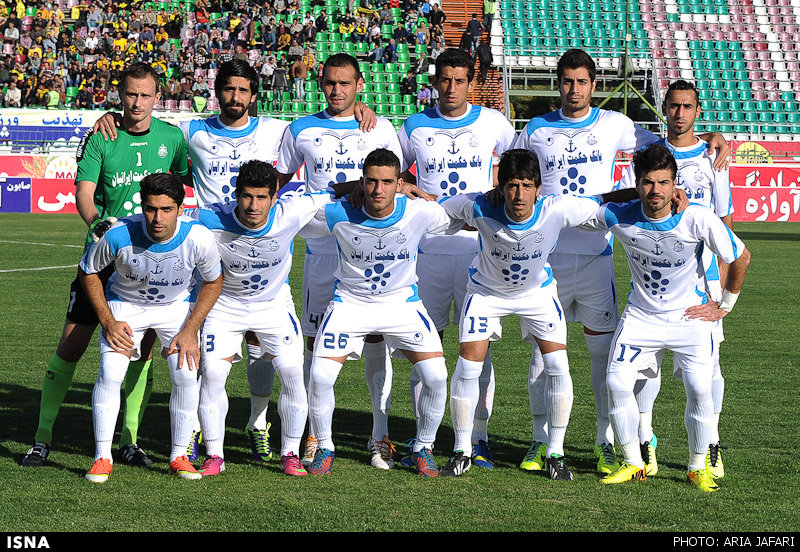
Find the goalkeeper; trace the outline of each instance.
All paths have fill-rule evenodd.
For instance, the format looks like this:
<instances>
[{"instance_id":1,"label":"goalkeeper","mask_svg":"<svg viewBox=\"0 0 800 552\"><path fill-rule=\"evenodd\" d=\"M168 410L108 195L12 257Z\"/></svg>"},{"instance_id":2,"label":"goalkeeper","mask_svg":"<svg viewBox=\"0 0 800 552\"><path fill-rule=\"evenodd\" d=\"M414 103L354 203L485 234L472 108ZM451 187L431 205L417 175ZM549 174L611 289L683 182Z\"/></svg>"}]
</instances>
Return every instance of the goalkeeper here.
<instances>
[{"instance_id":1,"label":"goalkeeper","mask_svg":"<svg viewBox=\"0 0 800 552\"><path fill-rule=\"evenodd\" d=\"M86 242L97 241L116 219L141 212L139 183L144 176L154 173L171 172L182 177L188 175L187 148L181 131L176 127L152 117L152 111L161 94L159 76L149 65L141 63L130 66L123 75L121 92L123 107L122 125L115 140L107 141L99 134L88 134L79 146L77 154L76 193L77 210L90 230ZM99 321L77 278L70 285L70 296L63 331L55 353L50 360L43 382L38 427L33 445L22 460L22 466L35 467L44 465L49 455L54 423L79 361L88 345ZM132 362L127 372L125 384L125 411L120 440L120 461L131 465L148 466L153 463L136 443L140 421L152 389L152 376L148 375L151 361L148 354L143 354L140 361ZM142 351L151 351L155 334L144 338ZM104 285L114 269L113 265L99 274Z\"/></svg>"}]
</instances>

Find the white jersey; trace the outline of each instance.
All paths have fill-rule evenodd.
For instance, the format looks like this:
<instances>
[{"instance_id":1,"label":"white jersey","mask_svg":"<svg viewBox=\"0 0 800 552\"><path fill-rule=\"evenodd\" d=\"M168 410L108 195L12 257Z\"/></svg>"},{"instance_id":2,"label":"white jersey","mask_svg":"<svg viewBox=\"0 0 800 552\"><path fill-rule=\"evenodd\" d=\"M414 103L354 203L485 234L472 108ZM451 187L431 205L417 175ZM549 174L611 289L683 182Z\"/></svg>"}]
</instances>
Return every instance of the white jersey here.
<instances>
[{"instance_id":1,"label":"white jersey","mask_svg":"<svg viewBox=\"0 0 800 552\"><path fill-rule=\"evenodd\" d=\"M259 160L271 163L277 161L281 137L289 122L265 117L249 118L246 125L239 127L228 127L219 120L219 115L204 119L182 121L178 124L187 142L189 155L191 159L195 194L200 207L220 202L228 203L233 201L237 178L241 165L250 160Z\"/></svg>"},{"instance_id":2,"label":"white jersey","mask_svg":"<svg viewBox=\"0 0 800 552\"><path fill-rule=\"evenodd\" d=\"M216 241L221 258L224 277L223 288L218 301L233 304L271 301L288 289L288 277L291 269L294 237L314 216L323 204L330 203L330 195L325 193L306 195L290 195L276 201L271 209L266 223L261 228L251 229L241 224L235 213L236 203L217 203L196 211L194 215L197 220L211 231Z\"/></svg>"},{"instance_id":3,"label":"white jersey","mask_svg":"<svg viewBox=\"0 0 800 552\"><path fill-rule=\"evenodd\" d=\"M550 285L553 281L553 275L547 260L550 252L554 249L562 229L584 223L596 215L601 202L598 198L565 196L550 196L540 197L535 204L532 215L526 221L516 222L507 216L504 203L493 207L482 194L470 194L465 196L455 196L442 201L442 206L453 219L461 220L476 228L480 235L480 249L470 269L470 285L484 294L513 297Z\"/></svg>"},{"instance_id":4,"label":"white jersey","mask_svg":"<svg viewBox=\"0 0 800 552\"><path fill-rule=\"evenodd\" d=\"M395 153L402 162L402 155L396 132L390 121L378 116L377 126L371 132L362 132L359 128L359 122L353 117L332 117L324 111L296 120L287 127L283 135L277 167L278 173L293 174L305 163L305 190L311 192L326 190L335 184L361 179L363 172L363 162L367 155L376 149L385 148ZM306 243L310 252L320 254L331 254L333 250L333 240L311 240ZM406 169L401 166L401 172Z\"/></svg>"},{"instance_id":5,"label":"white jersey","mask_svg":"<svg viewBox=\"0 0 800 552\"><path fill-rule=\"evenodd\" d=\"M416 163L417 184L423 191L436 196L452 196L458 194L489 191L492 187L492 170L494 154L501 155L510 148L516 138L516 132L502 113L489 108L468 104L464 115L459 117L447 117L442 115L438 107L425 110L408 118L398 133L404 163L409 167ZM476 251L476 237L474 232L460 232L454 236L427 237L420 246L424 253L445 253L449 254L472 253Z\"/></svg>"},{"instance_id":6,"label":"white jersey","mask_svg":"<svg viewBox=\"0 0 800 552\"><path fill-rule=\"evenodd\" d=\"M346 200L332 203L319 212L316 217L300 234L308 236L320 236L332 234L335 238L339 257L339 262L335 274L334 302L344 299L359 301L419 301L417 290L416 262L419 242L425 233L442 233L450 228L451 220L443 208L436 202L409 199L404 196L396 196L394 212L386 218L378 219L371 217L363 209L355 209Z\"/></svg>"},{"instance_id":7,"label":"white jersey","mask_svg":"<svg viewBox=\"0 0 800 552\"><path fill-rule=\"evenodd\" d=\"M707 142L699 139L695 145L684 147L676 147L670 144L665 137L657 142L668 148L674 156L678 167L677 186L685 191L690 202L706 206L714 211L718 217L732 216L733 210L729 172L727 168L720 171L713 170L717 154L715 150L709 153ZM706 249L703 256L703 264L706 269L706 276L708 284L708 291L713 301L720 301L721 294L720 276L716 258L710 250ZM635 187L634 164L630 164L619 184L620 188Z\"/></svg>"},{"instance_id":8,"label":"white jersey","mask_svg":"<svg viewBox=\"0 0 800 552\"><path fill-rule=\"evenodd\" d=\"M629 296L629 303L648 312L667 312L702 304L707 301L704 272L701 257L705 248L709 248L727 263L731 263L738 258L744 249L744 245L722 222L711 210L699 205L690 205L684 212L656 220L650 219L643 214L641 200L624 204L609 204L602 207L595 218L587 223L588 227L611 230L616 238L620 240L625 249L632 276L632 290Z\"/></svg>"},{"instance_id":9,"label":"white jersey","mask_svg":"<svg viewBox=\"0 0 800 552\"><path fill-rule=\"evenodd\" d=\"M572 194L593 196L611 192L614 187L613 175L616 155L618 151L631 153L644 146L656 141L659 137L638 126L622 113L595 108L591 108L585 117L575 119L563 117L561 110L533 118L525 127L513 146L535 152L539 160L542 181L541 194L548 195ZM598 232L589 234L579 228L565 230L561 236L556 252L588 255L611 254L609 236Z\"/></svg>"},{"instance_id":10,"label":"white jersey","mask_svg":"<svg viewBox=\"0 0 800 552\"><path fill-rule=\"evenodd\" d=\"M80 263L81 270L88 274L97 273L113 263L115 271L106 285L105 293L107 301L122 301L142 305L165 304L189 300L189 289L192 283L192 275L195 268L205 281L214 281L221 275L220 258L212 233L199 223L186 217L179 217L175 234L168 240L155 243L148 233L143 215L135 215L115 223L98 242L89 246Z\"/></svg>"}]
</instances>

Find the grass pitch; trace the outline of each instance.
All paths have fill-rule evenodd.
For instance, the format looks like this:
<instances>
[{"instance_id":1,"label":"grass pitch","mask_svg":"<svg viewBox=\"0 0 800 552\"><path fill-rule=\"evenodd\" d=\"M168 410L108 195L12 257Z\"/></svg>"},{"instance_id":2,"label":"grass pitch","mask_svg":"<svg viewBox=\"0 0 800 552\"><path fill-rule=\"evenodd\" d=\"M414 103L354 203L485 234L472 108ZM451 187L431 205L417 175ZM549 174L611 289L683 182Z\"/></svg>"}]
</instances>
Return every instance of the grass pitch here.
<instances>
[{"instance_id":1,"label":"grass pitch","mask_svg":"<svg viewBox=\"0 0 800 552\"><path fill-rule=\"evenodd\" d=\"M142 425L140 443L157 463L149 470L118 465L106 485L92 485L82 479L93 458L91 394L99 360L96 337L79 365L54 430L53 448L48 465L37 470L18 466L36 431L42 378L61 331L70 282L74 276L85 228L75 215L0 215L0 412L3 422L0 434L1 497L0 524L4 531L473 531L798 531L800 524L796 503L800 481L797 392L800 387L800 359L793 345L800 318L800 297L793 285L798 269L798 227L788 223L739 223L735 230L754 254L744 291L725 327L726 341L721 350L726 389L721 426L726 472L719 492L707 496L684 482L688 451L683 419L685 396L681 383L666 375L654 415L660 471L645 482L604 487L594 472L594 403L589 377L589 362L579 325L570 324L568 349L576 397L566 441L566 454L576 480L555 483L542 474L528 473L516 469L530 442L530 418L526 384L530 348L521 342L518 322L507 318L502 341L493 347L497 384L490 436L497 465L492 471L474 467L461 478L427 480L401 468L386 472L370 468L366 444L371 427L371 415L362 362L347 362L337 383L334 427L337 455L332 476L293 478L282 476L277 461L265 466L251 462L244 428L250 411L244 363L235 365L227 384L231 405L227 420L226 473L208 480L184 481L168 476L170 378L163 359L155 360L155 389ZM390 432L396 442L412 437L414 428L408 389L410 363L396 360ZM448 409L438 435L435 458L441 467L454 444ZM447 330L444 345L451 375L457 355L456 327ZM273 447L278 447L277 379L269 412ZM629 276L620 250L616 254L621 305ZM297 293L301 280L303 247L299 245L291 281Z\"/></svg>"}]
</instances>

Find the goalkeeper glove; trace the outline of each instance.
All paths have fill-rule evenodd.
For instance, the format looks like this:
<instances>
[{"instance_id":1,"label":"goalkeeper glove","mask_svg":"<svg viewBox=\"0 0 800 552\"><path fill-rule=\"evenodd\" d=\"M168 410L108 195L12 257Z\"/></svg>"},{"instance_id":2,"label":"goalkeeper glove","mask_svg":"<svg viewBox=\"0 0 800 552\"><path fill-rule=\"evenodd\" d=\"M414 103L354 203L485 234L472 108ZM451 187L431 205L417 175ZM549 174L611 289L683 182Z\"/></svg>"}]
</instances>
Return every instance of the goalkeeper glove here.
<instances>
[{"instance_id":1,"label":"goalkeeper glove","mask_svg":"<svg viewBox=\"0 0 800 552\"><path fill-rule=\"evenodd\" d=\"M97 219L90 224L90 235L93 242L97 243L118 219L115 217L108 217L105 219Z\"/></svg>"}]
</instances>

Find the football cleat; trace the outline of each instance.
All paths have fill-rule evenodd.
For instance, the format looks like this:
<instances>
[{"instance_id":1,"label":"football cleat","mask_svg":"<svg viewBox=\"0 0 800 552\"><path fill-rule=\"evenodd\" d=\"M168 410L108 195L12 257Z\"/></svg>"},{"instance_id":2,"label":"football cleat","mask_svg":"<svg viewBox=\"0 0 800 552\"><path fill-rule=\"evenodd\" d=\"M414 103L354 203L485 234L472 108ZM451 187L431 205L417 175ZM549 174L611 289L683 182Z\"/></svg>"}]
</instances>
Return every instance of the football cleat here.
<instances>
[{"instance_id":1,"label":"football cleat","mask_svg":"<svg viewBox=\"0 0 800 552\"><path fill-rule=\"evenodd\" d=\"M137 444L129 444L121 449L119 455L122 462L130 466L147 467L152 466L153 462Z\"/></svg>"},{"instance_id":2,"label":"football cleat","mask_svg":"<svg viewBox=\"0 0 800 552\"><path fill-rule=\"evenodd\" d=\"M187 456L183 455L170 462L170 473L177 476L179 478L189 480L194 480L201 479L202 476L189 461Z\"/></svg>"},{"instance_id":3,"label":"football cleat","mask_svg":"<svg viewBox=\"0 0 800 552\"><path fill-rule=\"evenodd\" d=\"M371 454L371 464L373 467L386 470L394 468L395 464L393 458L396 448L385 434L382 439L378 441L371 437L368 442L368 449Z\"/></svg>"},{"instance_id":4,"label":"football cleat","mask_svg":"<svg viewBox=\"0 0 800 552\"><path fill-rule=\"evenodd\" d=\"M258 461L266 462L272 459L273 453L269 441L269 430L272 424L268 423L265 430L249 429L246 430L250 440L251 450L251 458Z\"/></svg>"},{"instance_id":5,"label":"football cleat","mask_svg":"<svg viewBox=\"0 0 800 552\"><path fill-rule=\"evenodd\" d=\"M408 449L408 453L402 458L400 462L401 466L408 468L414 468L414 464L412 456L413 447L417 439L410 439L403 444L403 447Z\"/></svg>"},{"instance_id":6,"label":"football cleat","mask_svg":"<svg viewBox=\"0 0 800 552\"><path fill-rule=\"evenodd\" d=\"M573 480L573 475L567 466L563 456L554 454L546 458L546 463L551 480L558 480L569 481Z\"/></svg>"},{"instance_id":7,"label":"football cleat","mask_svg":"<svg viewBox=\"0 0 800 552\"><path fill-rule=\"evenodd\" d=\"M724 467L720 450L722 448L718 443L709 445L706 457L706 468L710 475L715 479L724 477Z\"/></svg>"},{"instance_id":8,"label":"football cleat","mask_svg":"<svg viewBox=\"0 0 800 552\"><path fill-rule=\"evenodd\" d=\"M643 461L645 464L646 475L653 476L657 474L658 470L658 466L656 456L657 439L654 433L651 440L648 442L640 444L641 454Z\"/></svg>"},{"instance_id":9,"label":"football cleat","mask_svg":"<svg viewBox=\"0 0 800 552\"><path fill-rule=\"evenodd\" d=\"M606 443L599 445L595 445L595 454L597 458L597 473L608 475L619 469L619 463L615 455L615 450L612 444Z\"/></svg>"},{"instance_id":10,"label":"football cleat","mask_svg":"<svg viewBox=\"0 0 800 552\"><path fill-rule=\"evenodd\" d=\"M201 431L193 431L187 451L187 457L190 462L196 462L199 458L200 453L199 448L203 440Z\"/></svg>"},{"instance_id":11,"label":"football cleat","mask_svg":"<svg viewBox=\"0 0 800 552\"><path fill-rule=\"evenodd\" d=\"M477 466L488 469L492 469L494 465L494 461L488 442L480 439L477 444L473 444L472 462Z\"/></svg>"},{"instance_id":12,"label":"football cleat","mask_svg":"<svg viewBox=\"0 0 800 552\"><path fill-rule=\"evenodd\" d=\"M416 473L419 475L427 477L436 477L439 475L439 471L435 463L431 449L424 448L418 452L412 452L411 456Z\"/></svg>"},{"instance_id":13,"label":"football cleat","mask_svg":"<svg viewBox=\"0 0 800 552\"><path fill-rule=\"evenodd\" d=\"M313 435L308 435L304 447L304 452L303 456L302 461L303 466L307 468L312 464L316 451L318 445L318 441Z\"/></svg>"},{"instance_id":14,"label":"football cleat","mask_svg":"<svg viewBox=\"0 0 800 552\"><path fill-rule=\"evenodd\" d=\"M290 454L281 457L281 466L284 474L292 476L304 476L309 474L304 467L300 458L293 453L288 453Z\"/></svg>"},{"instance_id":15,"label":"football cleat","mask_svg":"<svg viewBox=\"0 0 800 552\"><path fill-rule=\"evenodd\" d=\"M93 483L105 483L108 479L113 467L113 465L110 459L100 458L95 461L90 469L85 476L86 480Z\"/></svg>"},{"instance_id":16,"label":"football cleat","mask_svg":"<svg viewBox=\"0 0 800 552\"><path fill-rule=\"evenodd\" d=\"M21 461L21 466L26 467L40 467L45 464L49 455L49 444L41 442L36 442L33 447L31 447Z\"/></svg>"},{"instance_id":17,"label":"football cleat","mask_svg":"<svg viewBox=\"0 0 800 552\"><path fill-rule=\"evenodd\" d=\"M533 441L520 465L520 469L528 471L542 471L545 467L545 456L547 444L537 441Z\"/></svg>"},{"instance_id":18,"label":"football cleat","mask_svg":"<svg viewBox=\"0 0 800 552\"><path fill-rule=\"evenodd\" d=\"M631 480L642 481L646 480L646 473L645 469L627 463L623 461L618 469L601 480L603 484L616 484L626 482Z\"/></svg>"},{"instance_id":19,"label":"football cleat","mask_svg":"<svg viewBox=\"0 0 800 552\"><path fill-rule=\"evenodd\" d=\"M459 450L454 452L444 467L439 471L439 475L443 477L452 477L459 476L470 469L472 461L469 456L464 455L462 451Z\"/></svg>"},{"instance_id":20,"label":"football cleat","mask_svg":"<svg viewBox=\"0 0 800 552\"><path fill-rule=\"evenodd\" d=\"M212 455L207 458L202 465L199 471L202 477L213 476L221 474L225 469L224 459L220 456Z\"/></svg>"},{"instance_id":21,"label":"football cleat","mask_svg":"<svg viewBox=\"0 0 800 552\"><path fill-rule=\"evenodd\" d=\"M318 447L315 453L313 461L306 471L309 473L315 475L322 475L331 473L333 461L335 456L334 451L327 449L320 448Z\"/></svg>"},{"instance_id":22,"label":"football cleat","mask_svg":"<svg viewBox=\"0 0 800 552\"><path fill-rule=\"evenodd\" d=\"M688 472L687 476L687 480L696 486L696 487L705 492L714 492L720 489L719 487L706 469L696 469Z\"/></svg>"}]
</instances>

